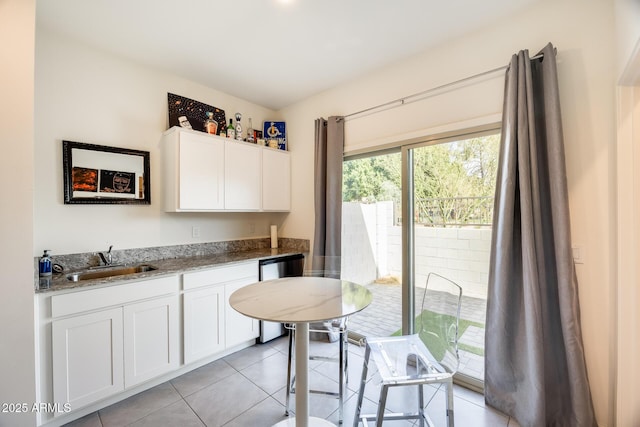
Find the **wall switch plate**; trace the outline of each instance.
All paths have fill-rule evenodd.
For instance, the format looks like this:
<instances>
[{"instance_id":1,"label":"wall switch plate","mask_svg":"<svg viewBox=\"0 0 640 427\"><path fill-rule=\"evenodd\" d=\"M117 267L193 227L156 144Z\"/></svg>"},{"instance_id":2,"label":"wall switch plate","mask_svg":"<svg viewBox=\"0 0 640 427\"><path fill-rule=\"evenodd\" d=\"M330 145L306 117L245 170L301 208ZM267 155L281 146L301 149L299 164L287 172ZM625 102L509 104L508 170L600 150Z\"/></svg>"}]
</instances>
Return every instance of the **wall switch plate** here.
<instances>
[{"instance_id":1,"label":"wall switch plate","mask_svg":"<svg viewBox=\"0 0 640 427\"><path fill-rule=\"evenodd\" d=\"M199 238L200 236L200 227L196 226L193 226L192 229L192 238Z\"/></svg>"}]
</instances>

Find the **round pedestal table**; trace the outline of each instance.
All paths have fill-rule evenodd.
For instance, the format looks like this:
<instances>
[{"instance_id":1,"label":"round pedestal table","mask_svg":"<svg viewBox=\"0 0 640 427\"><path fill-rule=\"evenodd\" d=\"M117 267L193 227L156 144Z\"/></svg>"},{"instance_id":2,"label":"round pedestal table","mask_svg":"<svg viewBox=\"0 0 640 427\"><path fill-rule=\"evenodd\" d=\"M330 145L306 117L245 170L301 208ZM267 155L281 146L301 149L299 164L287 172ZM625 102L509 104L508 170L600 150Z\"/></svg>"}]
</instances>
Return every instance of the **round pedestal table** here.
<instances>
[{"instance_id":1,"label":"round pedestal table","mask_svg":"<svg viewBox=\"0 0 640 427\"><path fill-rule=\"evenodd\" d=\"M332 426L335 425L323 419L309 416L308 358L309 354L309 323L346 317L366 308L371 302L372 296L369 290L358 284L343 280L319 277L290 277L255 283L237 290L231 295L229 300L231 307L242 314L259 320L289 323L295 323L296 327L295 354L296 358L296 416L277 423L277 427L313 427Z\"/></svg>"}]
</instances>

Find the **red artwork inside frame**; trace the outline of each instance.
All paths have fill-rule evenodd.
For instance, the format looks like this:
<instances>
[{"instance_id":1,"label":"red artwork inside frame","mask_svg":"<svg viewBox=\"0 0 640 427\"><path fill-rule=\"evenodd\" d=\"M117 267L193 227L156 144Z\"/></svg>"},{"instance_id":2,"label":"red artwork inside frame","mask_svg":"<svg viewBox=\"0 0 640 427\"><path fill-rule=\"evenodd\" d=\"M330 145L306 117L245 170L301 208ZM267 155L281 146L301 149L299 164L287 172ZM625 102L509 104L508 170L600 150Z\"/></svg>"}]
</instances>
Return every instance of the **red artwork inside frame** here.
<instances>
[{"instance_id":1,"label":"red artwork inside frame","mask_svg":"<svg viewBox=\"0 0 640 427\"><path fill-rule=\"evenodd\" d=\"M72 187L73 191L98 192L98 170L89 168L77 167L72 167Z\"/></svg>"}]
</instances>

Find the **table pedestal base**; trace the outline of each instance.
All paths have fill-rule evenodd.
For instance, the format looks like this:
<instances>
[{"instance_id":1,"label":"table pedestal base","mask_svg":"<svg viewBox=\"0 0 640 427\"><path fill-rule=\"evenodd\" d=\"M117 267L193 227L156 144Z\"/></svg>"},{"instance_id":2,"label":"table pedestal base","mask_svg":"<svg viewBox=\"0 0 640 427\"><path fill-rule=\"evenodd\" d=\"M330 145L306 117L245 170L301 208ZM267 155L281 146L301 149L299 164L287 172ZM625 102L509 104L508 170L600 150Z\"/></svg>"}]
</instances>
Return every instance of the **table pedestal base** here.
<instances>
[{"instance_id":1,"label":"table pedestal base","mask_svg":"<svg viewBox=\"0 0 640 427\"><path fill-rule=\"evenodd\" d=\"M309 417L308 423L308 427L334 427L336 425L324 419L315 417ZM272 427L296 427L296 422L295 417L291 417L287 419L277 423Z\"/></svg>"}]
</instances>

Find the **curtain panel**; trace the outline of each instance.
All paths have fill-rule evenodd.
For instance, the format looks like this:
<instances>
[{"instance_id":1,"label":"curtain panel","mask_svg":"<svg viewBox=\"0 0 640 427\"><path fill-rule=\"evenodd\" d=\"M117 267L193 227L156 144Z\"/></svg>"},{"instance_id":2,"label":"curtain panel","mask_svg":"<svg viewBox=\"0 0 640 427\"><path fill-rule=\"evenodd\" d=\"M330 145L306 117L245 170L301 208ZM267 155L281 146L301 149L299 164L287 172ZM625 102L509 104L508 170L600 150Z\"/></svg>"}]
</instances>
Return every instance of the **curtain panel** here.
<instances>
[{"instance_id":1,"label":"curtain panel","mask_svg":"<svg viewBox=\"0 0 640 427\"><path fill-rule=\"evenodd\" d=\"M550 43L543 50L541 59L530 60L527 50L514 54L506 73L501 144L494 211L490 270L489 274L485 346L485 399L488 404L515 418L522 427L545 426L596 426L585 364L577 289L578 285L572 258L567 183L555 53Z\"/></svg>"},{"instance_id":2,"label":"curtain panel","mask_svg":"<svg viewBox=\"0 0 640 427\"><path fill-rule=\"evenodd\" d=\"M312 275L334 278L340 278L341 266L340 260L341 256L342 212L342 169L344 138L344 118L332 116L327 120L320 118L315 121L314 203L315 209L315 226L312 262Z\"/></svg>"}]
</instances>

